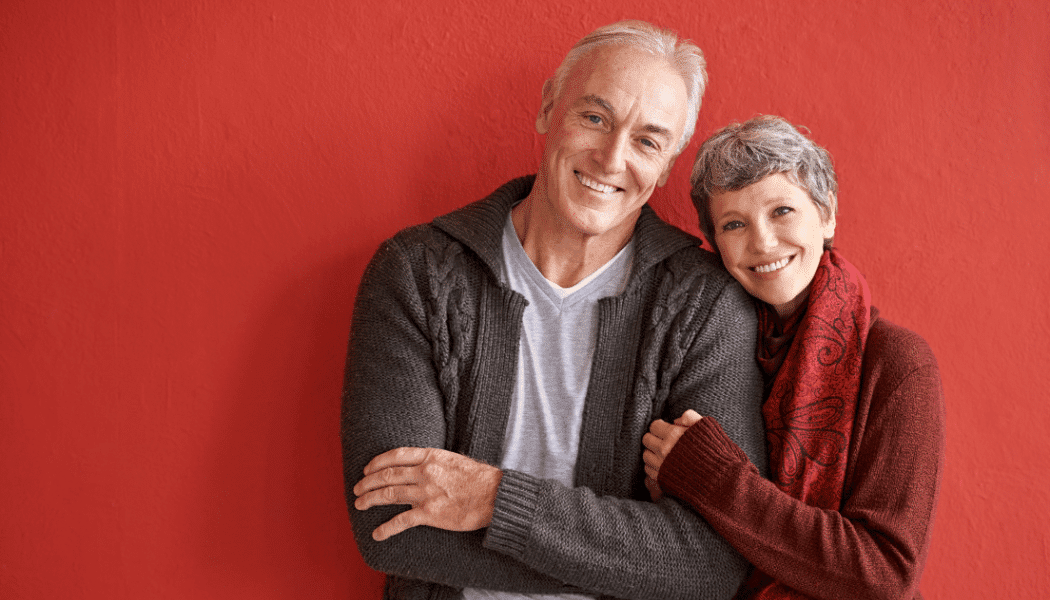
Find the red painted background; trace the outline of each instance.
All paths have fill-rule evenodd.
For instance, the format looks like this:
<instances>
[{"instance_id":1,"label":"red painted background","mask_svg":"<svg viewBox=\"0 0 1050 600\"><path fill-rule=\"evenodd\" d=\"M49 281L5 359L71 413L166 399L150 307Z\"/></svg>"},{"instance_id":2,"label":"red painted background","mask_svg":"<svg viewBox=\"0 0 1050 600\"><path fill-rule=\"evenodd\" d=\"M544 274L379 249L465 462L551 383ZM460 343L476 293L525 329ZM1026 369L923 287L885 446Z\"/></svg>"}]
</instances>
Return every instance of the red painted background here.
<instances>
[{"instance_id":1,"label":"red painted background","mask_svg":"<svg viewBox=\"0 0 1050 600\"><path fill-rule=\"evenodd\" d=\"M541 146L532 126L542 83L575 39L596 26L630 16L674 27L700 44L709 58L711 82L694 142L652 204L671 221L696 232L685 181L698 141L728 121L772 112L808 126L834 156L841 176L840 248L866 273L883 315L923 333L940 358L947 398L949 450L946 476L923 588L929 598L1043 599L1050 593L1050 393L1050 252L1045 248L1050 219L1050 4L1041 1L849 2L563 0L443 3L282 0L243 2L89 0L49 2L5 0L0 12L0 598L378 598L382 577L365 567L353 544L342 493L337 418L344 351L354 290L366 262L382 238L477 198L514 176L535 170Z\"/></svg>"}]
</instances>

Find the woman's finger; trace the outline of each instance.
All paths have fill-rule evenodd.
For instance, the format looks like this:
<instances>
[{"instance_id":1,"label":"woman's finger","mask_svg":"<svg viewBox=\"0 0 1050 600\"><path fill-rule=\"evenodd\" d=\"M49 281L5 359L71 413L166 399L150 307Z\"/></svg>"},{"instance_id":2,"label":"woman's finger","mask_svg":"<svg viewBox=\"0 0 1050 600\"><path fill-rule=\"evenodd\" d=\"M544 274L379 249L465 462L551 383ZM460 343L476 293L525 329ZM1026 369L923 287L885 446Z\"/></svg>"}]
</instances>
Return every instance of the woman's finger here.
<instances>
[{"instance_id":1,"label":"woman's finger","mask_svg":"<svg viewBox=\"0 0 1050 600\"><path fill-rule=\"evenodd\" d=\"M662 443L662 439L651 433L646 433L643 437L642 441L644 446L649 450L654 452L658 451Z\"/></svg>"},{"instance_id":2,"label":"woman's finger","mask_svg":"<svg viewBox=\"0 0 1050 600\"><path fill-rule=\"evenodd\" d=\"M689 427L702 419L701 415L692 409L688 409L677 419L675 421L675 425L685 427Z\"/></svg>"},{"instance_id":3,"label":"woman's finger","mask_svg":"<svg viewBox=\"0 0 1050 600\"><path fill-rule=\"evenodd\" d=\"M647 464L644 469L646 474L648 478L654 481L658 480L659 469L653 467Z\"/></svg>"},{"instance_id":4,"label":"woman's finger","mask_svg":"<svg viewBox=\"0 0 1050 600\"><path fill-rule=\"evenodd\" d=\"M651 433L657 437L662 439L667 437L668 432L675 426L663 420L654 420L650 426L649 431Z\"/></svg>"}]
</instances>

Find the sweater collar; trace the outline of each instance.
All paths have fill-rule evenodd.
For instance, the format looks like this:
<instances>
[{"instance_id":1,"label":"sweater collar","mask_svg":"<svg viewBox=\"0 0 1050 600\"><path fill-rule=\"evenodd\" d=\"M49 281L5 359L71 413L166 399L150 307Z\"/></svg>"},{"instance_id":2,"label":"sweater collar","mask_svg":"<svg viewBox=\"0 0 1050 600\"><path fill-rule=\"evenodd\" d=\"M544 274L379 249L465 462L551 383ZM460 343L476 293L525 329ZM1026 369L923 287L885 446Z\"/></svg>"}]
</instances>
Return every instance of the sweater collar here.
<instances>
[{"instance_id":1,"label":"sweater collar","mask_svg":"<svg viewBox=\"0 0 1050 600\"><path fill-rule=\"evenodd\" d=\"M476 253L494 274L501 273L502 251L502 231L510 210L529 194L535 179L535 175L529 175L509 181L484 199L477 201L434 220L433 225L455 238ZM672 254L686 247L701 245L699 239L665 222L646 204L642 209L634 230L635 256L631 278L635 279L652 266L662 261Z\"/></svg>"}]
</instances>

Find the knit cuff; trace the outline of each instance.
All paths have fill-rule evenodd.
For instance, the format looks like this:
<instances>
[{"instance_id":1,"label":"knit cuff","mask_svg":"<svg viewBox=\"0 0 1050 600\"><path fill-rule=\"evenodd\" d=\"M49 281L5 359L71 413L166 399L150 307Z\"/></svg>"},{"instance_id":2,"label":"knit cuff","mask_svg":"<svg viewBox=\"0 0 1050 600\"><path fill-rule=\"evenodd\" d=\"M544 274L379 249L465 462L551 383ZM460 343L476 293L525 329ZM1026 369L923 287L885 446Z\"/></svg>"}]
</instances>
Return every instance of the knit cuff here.
<instances>
[{"instance_id":1,"label":"knit cuff","mask_svg":"<svg viewBox=\"0 0 1050 600\"><path fill-rule=\"evenodd\" d=\"M505 470L498 488L493 511L493 516L484 540L485 547L520 560L524 554L530 523L530 518L535 512L538 498L539 480L522 472L511 470Z\"/></svg>"},{"instance_id":2,"label":"knit cuff","mask_svg":"<svg viewBox=\"0 0 1050 600\"><path fill-rule=\"evenodd\" d=\"M665 459L659 470L658 481L663 491L674 496L710 495L725 487L724 477L728 475L733 467L749 463L748 457L725 433L715 418L705 417L688 429L682 436Z\"/></svg>"}]
</instances>

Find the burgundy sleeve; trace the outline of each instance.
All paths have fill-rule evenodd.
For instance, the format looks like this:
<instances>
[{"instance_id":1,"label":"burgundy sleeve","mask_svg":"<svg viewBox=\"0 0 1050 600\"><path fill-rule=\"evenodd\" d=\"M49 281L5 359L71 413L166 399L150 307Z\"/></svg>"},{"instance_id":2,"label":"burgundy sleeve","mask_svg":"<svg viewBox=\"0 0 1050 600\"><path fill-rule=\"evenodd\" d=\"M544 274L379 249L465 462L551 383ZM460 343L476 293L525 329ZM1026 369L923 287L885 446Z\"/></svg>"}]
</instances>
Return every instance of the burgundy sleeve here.
<instances>
[{"instance_id":1,"label":"burgundy sleeve","mask_svg":"<svg viewBox=\"0 0 1050 600\"><path fill-rule=\"evenodd\" d=\"M817 509L783 492L771 482L762 478L714 419L706 418L687 430L660 468L659 482L664 491L690 504L753 565L773 578L814 598L918 598L918 584L926 559L943 465L944 433L944 407L939 375L934 361L890 381L876 381L867 400L863 396L857 410L868 409L858 422L860 439L851 440L851 461L840 511Z\"/></svg>"}]
</instances>

